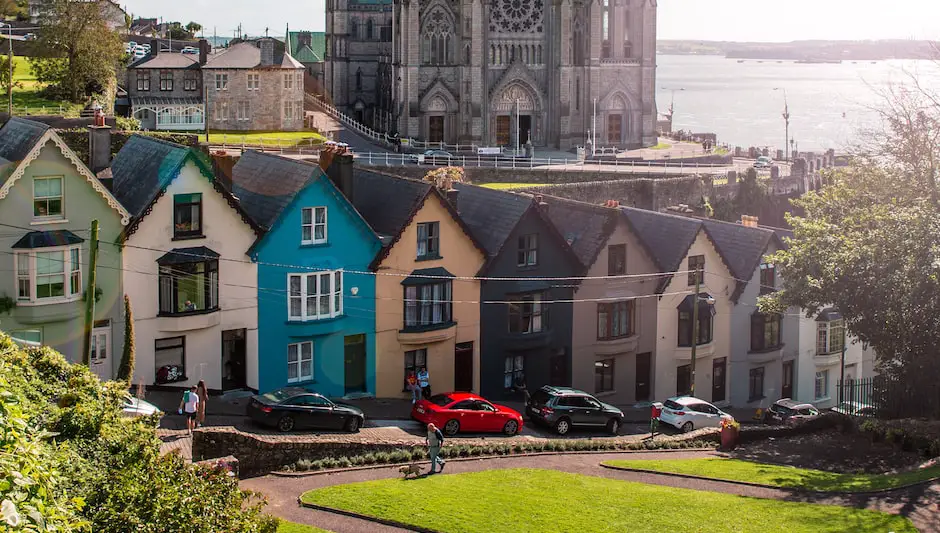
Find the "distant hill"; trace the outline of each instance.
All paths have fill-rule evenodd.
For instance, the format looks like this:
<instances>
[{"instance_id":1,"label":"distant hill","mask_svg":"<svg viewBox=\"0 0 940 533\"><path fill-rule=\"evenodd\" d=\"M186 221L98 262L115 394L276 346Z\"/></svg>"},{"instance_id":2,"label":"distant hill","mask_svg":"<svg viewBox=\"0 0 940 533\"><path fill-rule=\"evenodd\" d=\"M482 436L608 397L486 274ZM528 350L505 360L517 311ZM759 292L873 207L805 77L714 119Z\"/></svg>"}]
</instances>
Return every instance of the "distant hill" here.
<instances>
[{"instance_id":1,"label":"distant hill","mask_svg":"<svg viewBox=\"0 0 940 533\"><path fill-rule=\"evenodd\" d=\"M657 53L665 55L717 55L740 59L815 61L910 59L929 59L940 58L940 47L936 41L898 40L848 41L835 41L813 40L776 43L709 41L673 40L659 40L657 44Z\"/></svg>"}]
</instances>

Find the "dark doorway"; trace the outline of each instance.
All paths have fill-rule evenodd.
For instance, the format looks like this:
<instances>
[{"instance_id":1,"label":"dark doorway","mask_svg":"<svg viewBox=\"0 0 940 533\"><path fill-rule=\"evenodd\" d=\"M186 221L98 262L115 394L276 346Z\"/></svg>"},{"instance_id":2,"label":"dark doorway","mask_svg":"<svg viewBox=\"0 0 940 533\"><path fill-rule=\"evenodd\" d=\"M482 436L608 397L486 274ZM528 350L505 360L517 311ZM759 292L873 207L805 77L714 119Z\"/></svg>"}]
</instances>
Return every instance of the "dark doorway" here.
<instances>
[{"instance_id":1,"label":"dark doorway","mask_svg":"<svg viewBox=\"0 0 940 533\"><path fill-rule=\"evenodd\" d=\"M520 134L519 142L520 146L525 145L529 141L530 137L532 122L532 117L529 115L520 115L519 120L519 136Z\"/></svg>"},{"instance_id":2,"label":"dark doorway","mask_svg":"<svg viewBox=\"0 0 940 533\"><path fill-rule=\"evenodd\" d=\"M444 142L444 116L428 116L429 126L428 142Z\"/></svg>"},{"instance_id":3,"label":"dark doorway","mask_svg":"<svg viewBox=\"0 0 940 533\"><path fill-rule=\"evenodd\" d=\"M364 111L362 110L355 110L355 118L357 123L363 124L364 122Z\"/></svg>"},{"instance_id":4,"label":"dark doorway","mask_svg":"<svg viewBox=\"0 0 940 533\"><path fill-rule=\"evenodd\" d=\"M784 361L782 368L782 383L781 398L793 398L793 385L794 365L793 361Z\"/></svg>"},{"instance_id":5,"label":"dark doorway","mask_svg":"<svg viewBox=\"0 0 940 533\"><path fill-rule=\"evenodd\" d=\"M246 339L247 333L246 329L238 329L234 330L227 330L222 332L222 387L223 391L246 388L246 374L245 370L246 358Z\"/></svg>"},{"instance_id":6,"label":"dark doorway","mask_svg":"<svg viewBox=\"0 0 940 533\"><path fill-rule=\"evenodd\" d=\"M455 360L454 391L467 392L472 391L473 387L473 342L457 344L455 348Z\"/></svg>"},{"instance_id":7,"label":"dark doorway","mask_svg":"<svg viewBox=\"0 0 940 533\"><path fill-rule=\"evenodd\" d=\"M496 144L499 146L508 146L510 143L510 116L496 116Z\"/></svg>"},{"instance_id":8,"label":"dark doorway","mask_svg":"<svg viewBox=\"0 0 940 533\"><path fill-rule=\"evenodd\" d=\"M718 358L713 361L713 366L712 373L713 381L712 402L718 402L726 400L726 366L727 362L726 358Z\"/></svg>"},{"instance_id":9,"label":"dark doorway","mask_svg":"<svg viewBox=\"0 0 940 533\"><path fill-rule=\"evenodd\" d=\"M610 114L608 117L608 144L622 144L622 114Z\"/></svg>"},{"instance_id":10,"label":"dark doorway","mask_svg":"<svg viewBox=\"0 0 940 533\"><path fill-rule=\"evenodd\" d=\"M641 353L636 355L636 383L635 398L637 402L649 400L651 389L651 353Z\"/></svg>"},{"instance_id":11,"label":"dark doorway","mask_svg":"<svg viewBox=\"0 0 940 533\"><path fill-rule=\"evenodd\" d=\"M563 349L562 349L550 358L550 373L549 377L550 381L549 385L558 386L570 386L570 381L568 373L568 362L567 357Z\"/></svg>"},{"instance_id":12,"label":"dark doorway","mask_svg":"<svg viewBox=\"0 0 940 533\"><path fill-rule=\"evenodd\" d=\"M344 337L344 365L345 387L345 394L360 392L366 392L366 357L365 334L349 336Z\"/></svg>"}]
</instances>

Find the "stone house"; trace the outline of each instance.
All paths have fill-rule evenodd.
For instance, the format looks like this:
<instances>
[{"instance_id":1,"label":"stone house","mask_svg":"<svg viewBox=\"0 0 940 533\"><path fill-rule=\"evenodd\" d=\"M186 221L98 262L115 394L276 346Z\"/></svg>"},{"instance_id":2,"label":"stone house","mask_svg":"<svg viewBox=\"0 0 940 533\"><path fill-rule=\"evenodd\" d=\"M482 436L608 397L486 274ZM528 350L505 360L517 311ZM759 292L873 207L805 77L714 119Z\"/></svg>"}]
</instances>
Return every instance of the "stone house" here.
<instances>
[{"instance_id":1,"label":"stone house","mask_svg":"<svg viewBox=\"0 0 940 533\"><path fill-rule=\"evenodd\" d=\"M81 362L83 354L83 331L92 220L99 221L99 249L96 300L90 355L90 367L101 379L112 379L118 367L123 337L122 253L115 244L130 219L130 214L54 131L46 125L13 116L0 130L0 223L6 236L0 239L0 270L7 273L0 282L0 329L20 342L47 345L60 352L71 362ZM103 132L107 133L107 127L92 129L92 143Z\"/></svg>"},{"instance_id":2,"label":"stone house","mask_svg":"<svg viewBox=\"0 0 940 533\"><path fill-rule=\"evenodd\" d=\"M131 116L140 120L142 129L152 130L201 131L205 129L205 112L203 76L200 69L207 59L208 45L207 41L200 41L200 54L196 55L167 52L160 52L159 42L152 47L151 54L131 63L127 68L127 90L131 108Z\"/></svg>"},{"instance_id":3,"label":"stone house","mask_svg":"<svg viewBox=\"0 0 940 533\"><path fill-rule=\"evenodd\" d=\"M213 130L234 131L298 131L304 129L304 65L277 47L274 39L263 38L252 42L241 42L208 56L206 62L202 67L203 82L206 88L209 128Z\"/></svg>"}]
</instances>

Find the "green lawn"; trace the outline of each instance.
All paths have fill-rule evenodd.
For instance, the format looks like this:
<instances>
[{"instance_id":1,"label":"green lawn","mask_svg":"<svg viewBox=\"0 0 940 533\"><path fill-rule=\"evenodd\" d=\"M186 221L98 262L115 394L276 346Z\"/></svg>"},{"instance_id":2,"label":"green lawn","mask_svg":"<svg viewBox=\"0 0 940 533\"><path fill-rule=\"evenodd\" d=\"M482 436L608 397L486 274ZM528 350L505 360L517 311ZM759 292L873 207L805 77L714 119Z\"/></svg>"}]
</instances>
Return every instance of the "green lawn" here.
<instances>
[{"instance_id":1,"label":"green lawn","mask_svg":"<svg viewBox=\"0 0 940 533\"><path fill-rule=\"evenodd\" d=\"M312 526L281 520L276 533L329 533L328 531Z\"/></svg>"},{"instance_id":2,"label":"green lawn","mask_svg":"<svg viewBox=\"0 0 940 533\"><path fill-rule=\"evenodd\" d=\"M218 131L211 131L209 142L215 144L246 144L258 146L281 147L307 146L320 144L327 140L320 134L313 131L278 131L256 132Z\"/></svg>"},{"instance_id":3,"label":"green lawn","mask_svg":"<svg viewBox=\"0 0 940 533\"><path fill-rule=\"evenodd\" d=\"M487 183L485 184L481 184L482 187L498 190L510 190L515 189L530 188L543 187L550 184L526 183Z\"/></svg>"},{"instance_id":4,"label":"green lawn","mask_svg":"<svg viewBox=\"0 0 940 533\"><path fill-rule=\"evenodd\" d=\"M48 100L39 96L39 91L44 87L36 79L31 70L28 58L15 55L14 62L14 80L19 85L14 87L13 94L13 106L16 114L57 114L61 113L67 116L78 116L84 105L63 101Z\"/></svg>"},{"instance_id":5,"label":"green lawn","mask_svg":"<svg viewBox=\"0 0 940 533\"><path fill-rule=\"evenodd\" d=\"M612 466L700 476L722 480L743 481L779 487L819 491L846 492L870 491L894 488L934 478L940 477L940 466L897 474L888 475L878 474L844 474L732 459L712 458L655 461L645 460L626 460L610 461L604 464Z\"/></svg>"},{"instance_id":6,"label":"green lawn","mask_svg":"<svg viewBox=\"0 0 940 533\"><path fill-rule=\"evenodd\" d=\"M648 148L654 150L662 150L670 148L674 145L673 144L661 142L657 142L659 143L655 145Z\"/></svg>"},{"instance_id":7,"label":"green lawn","mask_svg":"<svg viewBox=\"0 0 940 533\"><path fill-rule=\"evenodd\" d=\"M908 519L878 512L833 506L755 499L717 493L688 490L538 469L508 469L453 475L439 475L415 480L391 479L335 486L311 491L302 495L303 501L451 533L488 533L496 531L534 532L561 531L624 532L802 532L916 532Z\"/></svg>"}]
</instances>

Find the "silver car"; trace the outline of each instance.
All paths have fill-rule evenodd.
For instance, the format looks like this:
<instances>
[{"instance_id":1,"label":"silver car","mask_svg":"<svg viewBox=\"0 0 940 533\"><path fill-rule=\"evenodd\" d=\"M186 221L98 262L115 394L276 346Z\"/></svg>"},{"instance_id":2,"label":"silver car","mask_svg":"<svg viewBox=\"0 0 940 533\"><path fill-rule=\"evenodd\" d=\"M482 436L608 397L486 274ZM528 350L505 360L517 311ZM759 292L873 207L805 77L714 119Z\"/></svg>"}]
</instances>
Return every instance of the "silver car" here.
<instances>
[{"instance_id":1,"label":"silver car","mask_svg":"<svg viewBox=\"0 0 940 533\"><path fill-rule=\"evenodd\" d=\"M162 416L162 411L156 406L146 401L132 396L129 396L125 398L122 409L123 415L131 417L148 416L156 414Z\"/></svg>"},{"instance_id":2,"label":"silver car","mask_svg":"<svg viewBox=\"0 0 940 533\"><path fill-rule=\"evenodd\" d=\"M688 396L680 396L667 399L663 404L663 408L660 417L660 421L685 432L708 427L720 427L722 419L733 420L732 416L722 411L713 405L703 400Z\"/></svg>"}]
</instances>

